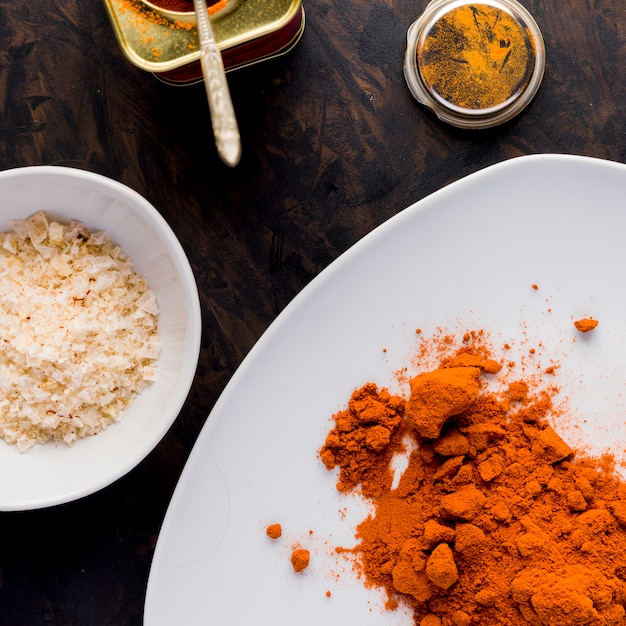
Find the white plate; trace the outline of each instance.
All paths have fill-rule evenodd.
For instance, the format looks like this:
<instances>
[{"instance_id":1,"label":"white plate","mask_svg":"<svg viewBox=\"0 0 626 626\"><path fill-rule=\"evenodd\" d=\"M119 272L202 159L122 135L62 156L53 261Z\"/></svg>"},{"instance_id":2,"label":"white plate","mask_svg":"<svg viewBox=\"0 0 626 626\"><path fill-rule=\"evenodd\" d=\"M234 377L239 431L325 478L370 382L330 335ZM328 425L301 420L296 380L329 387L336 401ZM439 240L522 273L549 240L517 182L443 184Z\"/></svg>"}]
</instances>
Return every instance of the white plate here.
<instances>
[{"instance_id":1,"label":"white plate","mask_svg":"<svg viewBox=\"0 0 626 626\"><path fill-rule=\"evenodd\" d=\"M103 230L130 256L137 271L145 277L156 296L159 307L159 332L161 348L155 380L140 393L124 412L121 421L95 436L80 440L71 447L60 444L39 445L24 454L0 440L0 510L25 510L60 504L91 494L119 478L139 463L162 438L176 418L186 398L195 375L201 340L201 314L196 282L186 256L177 238L164 219L150 203L133 190L115 181L93 173L66 167L41 166L19 168L0 172L0 231L10 230L9 220L26 218L40 210L61 221L80 220L92 231Z\"/></svg>"},{"instance_id":2,"label":"white plate","mask_svg":"<svg viewBox=\"0 0 626 626\"><path fill-rule=\"evenodd\" d=\"M275 626L413 624L410 614L385 612L380 593L365 588L332 548L354 545L354 525L364 518L364 505L336 493L334 473L326 471L316 454L331 425L331 415L346 404L352 390L368 381L393 386L397 369L408 364L417 347L416 327L427 337L438 329L488 329L494 338L512 342L511 358L522 358L530 346L536 347L535 363L559 363L558 380L572 408L573 418L561 426L580 443L588 442L596 452L615 442L620 451L626 441L622 396L626 374L626 294L623 277L626 266L626 166L582 157L538 155L509 160L456 182L408 208L363 239L302 291L259 341L230 382L210 416L194 448L173 497L158 542L149 579L145 609L145 626L271 624ZM291 547L298 542L312 551L311 567L295 575L289 563ZM597 330L583 336L574 329L573 321L586 315L601 320ZM266 523L281 522L284 536L274 543L263 534Z\"/></svg>"}]
</instances>

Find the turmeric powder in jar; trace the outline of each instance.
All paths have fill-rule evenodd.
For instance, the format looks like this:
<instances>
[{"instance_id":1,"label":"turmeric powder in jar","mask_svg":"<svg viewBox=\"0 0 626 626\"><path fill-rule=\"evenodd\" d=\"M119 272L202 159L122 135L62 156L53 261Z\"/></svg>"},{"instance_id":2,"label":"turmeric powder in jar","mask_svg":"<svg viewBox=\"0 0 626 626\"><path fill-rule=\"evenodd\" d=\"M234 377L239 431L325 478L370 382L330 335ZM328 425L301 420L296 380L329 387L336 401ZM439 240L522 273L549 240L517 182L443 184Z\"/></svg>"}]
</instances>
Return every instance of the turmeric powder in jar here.
<instances>
[{"instance_id":1,"label":"turmeric powder in jar","mask_svg":"<svg viewBox=\"0 0 626 626\"><path fill-rule=\"evenodd\" d=\"M429 108L442 120L461 128L484 128L503 123L511 119L527 106L534 96L543 77L545 65L545 50L540 30L529 12L515 0L485 0L475 3L464 0L433 0L408 32L404 71L408 86L416 99Z\"/></svg>"}]
</instances>

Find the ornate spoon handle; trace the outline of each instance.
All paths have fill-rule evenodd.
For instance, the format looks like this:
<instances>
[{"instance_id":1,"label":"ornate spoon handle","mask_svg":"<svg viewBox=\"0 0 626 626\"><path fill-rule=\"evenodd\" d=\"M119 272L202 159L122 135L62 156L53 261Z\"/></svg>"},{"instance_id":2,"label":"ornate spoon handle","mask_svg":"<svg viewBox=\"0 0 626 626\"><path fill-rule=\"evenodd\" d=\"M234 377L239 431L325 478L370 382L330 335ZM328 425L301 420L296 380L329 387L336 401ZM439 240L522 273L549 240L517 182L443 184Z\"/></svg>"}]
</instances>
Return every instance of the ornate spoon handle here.
<instances>
[{"instance_id":1,"label":"ornate spoon handle","mask_svg":"<svg viewBox=\"0 0 626 626\"><path fill-rule=\"evenodd\" d=\"M227 82L221 54L213 33L205 0L193 0L195 10L197 18L197 29L200 43L201 55L201 64L208 100L216 146L221 159L232 168L238 164L241 154L241 146L239 130Z\"/></svg>"}]
</instances>

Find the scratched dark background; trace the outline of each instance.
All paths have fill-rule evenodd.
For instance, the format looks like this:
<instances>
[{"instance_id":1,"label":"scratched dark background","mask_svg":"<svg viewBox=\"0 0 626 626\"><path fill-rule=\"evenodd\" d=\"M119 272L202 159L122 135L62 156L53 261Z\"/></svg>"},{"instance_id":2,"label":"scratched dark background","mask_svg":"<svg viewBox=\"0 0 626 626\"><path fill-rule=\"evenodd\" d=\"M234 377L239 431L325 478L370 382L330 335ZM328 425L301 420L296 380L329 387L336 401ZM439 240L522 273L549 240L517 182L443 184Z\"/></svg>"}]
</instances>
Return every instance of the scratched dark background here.
<instances>
[{"instance_id":1,"label":"scratched dark background","mask_svg":"<svg viewBox=\"0 0 626 626\"><path fill-rule=\"evenodd\" d=\"M542 152L574 153L619 161L626 161L626 6L614 0L571 0L557 3L523 0L544 33L547 55L546 75L539 92L526 112L508 125L484 132L459 131L441 124L413 101L401 75L406 31L425 6L424 0L317 0L305 3L308 24L301 42L290 55L230 74L229 81L243 139L243 161L234 171L221 166L213 146L203 86L170 87L129 63L119 49L103 4L95 0L39 0L25 3L0 0L0 169L45 164L76 166L112 177L140 192L158 208L181 240L198 280L204 319L203 345L196 379L183 412L162 442L136 469L106 489L80 501L47 510L0 514L0 625L125 626L141 624L146 583L158 531L183 464L216 399L250 348L291 299L334 259L374 227L436 189L494 163L521 155Z\"/></svg>"}]
</instances>

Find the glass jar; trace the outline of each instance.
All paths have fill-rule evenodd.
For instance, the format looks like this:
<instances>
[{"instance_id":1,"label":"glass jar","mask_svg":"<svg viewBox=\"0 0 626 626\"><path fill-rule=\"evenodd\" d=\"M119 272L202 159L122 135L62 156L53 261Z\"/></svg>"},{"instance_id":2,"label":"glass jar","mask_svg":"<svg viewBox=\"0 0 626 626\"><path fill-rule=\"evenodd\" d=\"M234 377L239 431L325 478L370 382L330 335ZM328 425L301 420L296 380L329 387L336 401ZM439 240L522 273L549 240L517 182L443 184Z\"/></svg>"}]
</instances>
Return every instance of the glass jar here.
<instances>
[{"instance_id":1,"label":"glass jar","mask_svg":"<svg viewBox=\"0 0 626 626\"><path fill-rule=\"evenodd\" d=\"M539 88L545 70L545 51L543 39L538 26L531 14L515 0L481 0L475 3L464 0L432 0L419 18L408 30L404 72L408 87L416 100L433 111L443 121L461 128L487 128L506 122L520 113L530 102Z\"/></svg>"}]
</instances>

